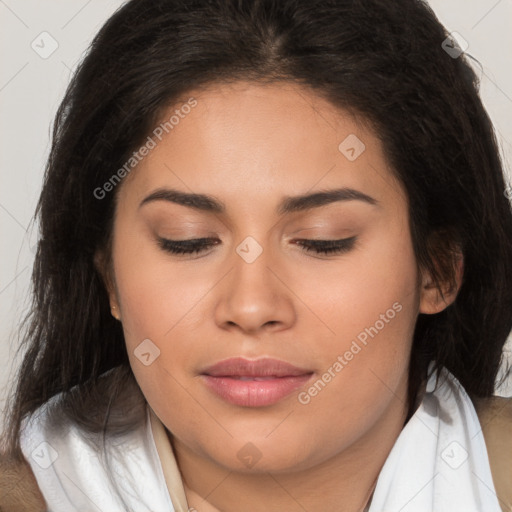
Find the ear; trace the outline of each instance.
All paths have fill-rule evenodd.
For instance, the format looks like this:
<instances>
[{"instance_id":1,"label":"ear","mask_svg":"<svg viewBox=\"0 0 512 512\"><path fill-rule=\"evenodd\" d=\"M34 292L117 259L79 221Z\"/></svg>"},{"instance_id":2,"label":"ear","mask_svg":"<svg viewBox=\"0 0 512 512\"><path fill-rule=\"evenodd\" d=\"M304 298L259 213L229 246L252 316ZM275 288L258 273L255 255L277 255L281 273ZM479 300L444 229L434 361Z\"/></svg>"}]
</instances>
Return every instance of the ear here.
<instances>
[{"instance_id":1,"label":"ear","mask_svg":"<svg viewBox=\"0 0 512 512\"><path fill-rule=\"evenodd\" d=\"M107 261L104 251L99 249L95 252L94 259L94 264L101 277L108 295L111 309L111 313L117 320L121 320L118 296L113 273L113 270Z\"/></svg>"},{"instance_id":2,"label":"ear","mask_svg":"<svg viewBox=\"0 0 512 512\"><path fill-rule=\"evenodd\" d=\"M453 279L448 279L440 284L439 289L429 272L424 271L421 277L420 304L419 312L425 314L435 314L441 312L454 302L462 284L464 269L464 259L461 251L457 251L453 256L453 267L454 265Z\"/></svg>"}]
</instances>

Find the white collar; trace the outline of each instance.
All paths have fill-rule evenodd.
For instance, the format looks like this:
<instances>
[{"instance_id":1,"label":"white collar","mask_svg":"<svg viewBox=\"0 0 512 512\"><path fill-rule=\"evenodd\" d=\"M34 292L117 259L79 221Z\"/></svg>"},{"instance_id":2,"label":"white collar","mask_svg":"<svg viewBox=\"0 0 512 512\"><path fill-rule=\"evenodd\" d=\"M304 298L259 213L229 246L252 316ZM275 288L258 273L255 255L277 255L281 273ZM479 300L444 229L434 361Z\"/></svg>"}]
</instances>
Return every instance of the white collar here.
<instances>
[{"instance_id":1,"label":"white collar","mask_svg":"<svg viewBox=\"0 0 512 512\"><path fill-rule=\"evenodd\" d=\"M426 392L419 407L400 433L380 473L369 512L501 512L492 478L487 451L480 423L472 402L466 392L454 376L444 368L440 371L439 388L434 389L437 372L432 373L427 383Z\"/></svg>"}]
</instances>

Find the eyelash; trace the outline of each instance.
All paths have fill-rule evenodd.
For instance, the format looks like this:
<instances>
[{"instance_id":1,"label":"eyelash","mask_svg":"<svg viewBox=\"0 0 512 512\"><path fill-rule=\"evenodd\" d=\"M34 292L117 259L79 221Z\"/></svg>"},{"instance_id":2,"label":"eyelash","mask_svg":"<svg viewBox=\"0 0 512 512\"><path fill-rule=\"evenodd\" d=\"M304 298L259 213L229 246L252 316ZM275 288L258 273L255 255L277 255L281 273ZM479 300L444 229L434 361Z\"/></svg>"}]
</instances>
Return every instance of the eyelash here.
<instances>
[{"instance_id":1,"label":"eyelash","mask_svg":"<svg viewBox=\"0 0 512 512\"><path fill-rule=\"evenodd\" d=\"M356 236L338 240L313 240L301 239L297 242L302 242L299 246L305 252L314 252L318 254L333 255L341 254L347 252L352 249L357 238ZM178 255L198 253L209 247L218 244L219 240L210 238L203 238L179 241L165 239L159 237L158 242L161 248L167 252Z\"/></svg>"}]
</instances>

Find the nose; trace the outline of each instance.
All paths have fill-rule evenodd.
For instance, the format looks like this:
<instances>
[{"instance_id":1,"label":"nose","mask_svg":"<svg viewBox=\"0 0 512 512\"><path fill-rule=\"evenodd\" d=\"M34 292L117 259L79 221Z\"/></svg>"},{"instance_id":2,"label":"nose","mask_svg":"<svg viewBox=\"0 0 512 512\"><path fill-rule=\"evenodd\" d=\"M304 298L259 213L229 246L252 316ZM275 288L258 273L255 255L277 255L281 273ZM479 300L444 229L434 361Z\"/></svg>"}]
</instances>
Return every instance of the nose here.
<instances>
[{"instance_id":1,"label":"nose","mask_svg":"<svg viewBox=\"0 0 512 512\"><path fill-rule=\"evenodd\" d=\"M296 310L294 304L294 295L287 283L291 278L286 271L271 258L271 251L264 250L254 259L248 258L241 252L233 257L233 267L218 290L219 294L215 314L217 325L224 329L238 329L246 333L256 334L265 331L276 331L289 328L296 320Z\"/></svg>"}]
</instances>

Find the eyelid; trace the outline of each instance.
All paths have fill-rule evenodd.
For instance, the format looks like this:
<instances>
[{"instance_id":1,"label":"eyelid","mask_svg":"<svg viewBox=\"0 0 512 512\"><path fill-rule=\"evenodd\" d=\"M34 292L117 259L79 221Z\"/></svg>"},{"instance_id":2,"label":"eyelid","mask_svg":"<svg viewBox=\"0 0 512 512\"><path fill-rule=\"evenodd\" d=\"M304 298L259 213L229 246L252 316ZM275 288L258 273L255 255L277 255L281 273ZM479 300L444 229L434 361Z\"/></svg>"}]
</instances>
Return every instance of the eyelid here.
<instances>
[{"instance_id":1,"label":"eyelid","mask_svg":"<svg viewBox=\"0 0 512 512\"><path fill-rule=\"evenodd\" d=\"M333 256L342 254L352 250L359 237L353 236L345 238L332 240L310 239L297 239L293 242L300 247L305 253L322 254L326 256L332 255ZM202 249L217 245L221 242L218 238L210 238L206 237L193 239L178 240L174 240L158 237L158 244L162 250L177 256L187 255L203 252Z\"/></svg>"}]
</instances>

